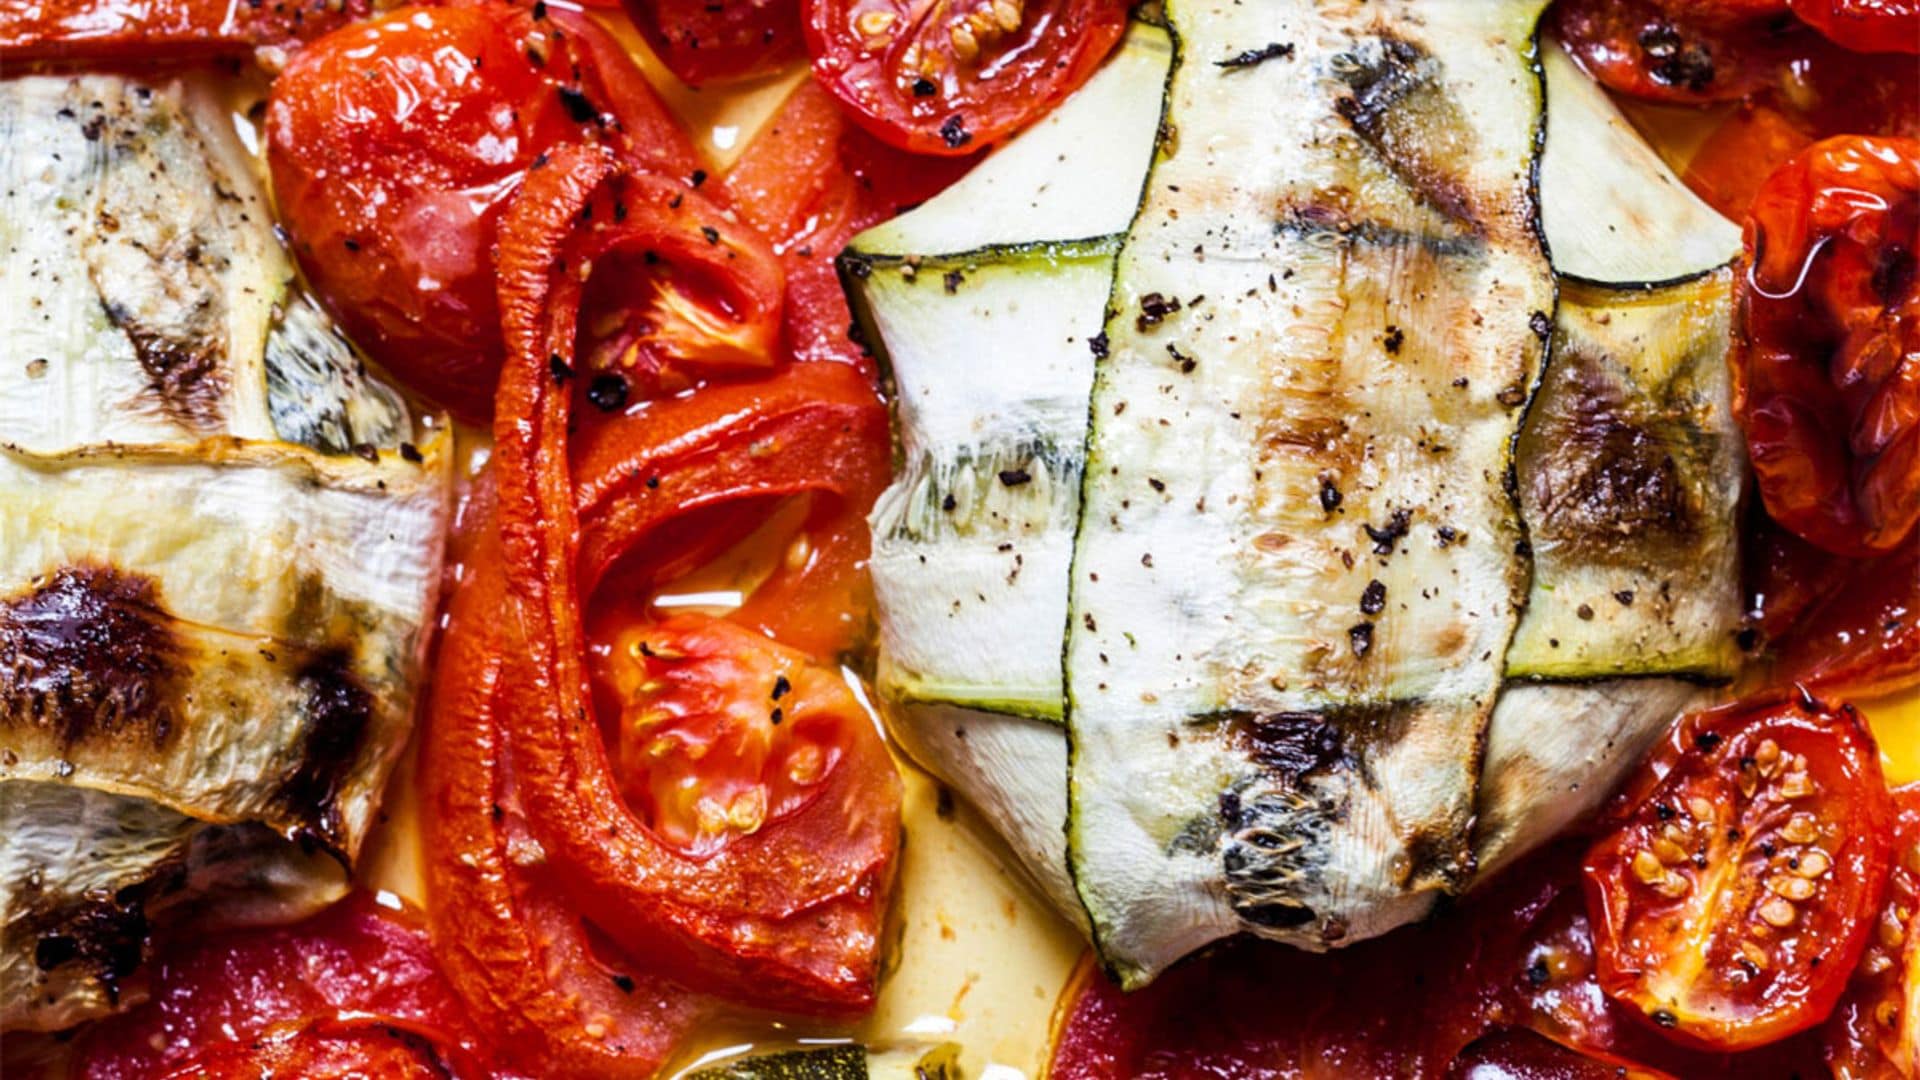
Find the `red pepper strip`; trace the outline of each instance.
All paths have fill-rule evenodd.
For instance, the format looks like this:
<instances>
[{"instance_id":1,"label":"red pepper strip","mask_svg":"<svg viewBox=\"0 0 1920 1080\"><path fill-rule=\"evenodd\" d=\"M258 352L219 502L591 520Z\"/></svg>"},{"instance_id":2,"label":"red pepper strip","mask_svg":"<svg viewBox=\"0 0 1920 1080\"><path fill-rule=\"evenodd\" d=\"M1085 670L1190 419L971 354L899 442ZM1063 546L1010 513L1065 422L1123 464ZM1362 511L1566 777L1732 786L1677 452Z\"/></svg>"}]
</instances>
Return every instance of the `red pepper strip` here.
<instances>
[{"instance_id":1,"label":"red pepper strip","mask_svg":"<svg viewBox=\"0 0 1920 1080\"><path fill-rule=\"evenodd\" d=\"M370 13L368 0L293 0L264 4L214 0L0 0L0 60L83 58L95 61L181 59L244 53L256 47L298 44Z\"/></svg>"},{"instance_id":2,"label":"red pepper strip","mask_svg":"<svg viewBox=\"0 0 1920 1080\"><path fill-rule=\"evenodd\" d=\"M442 640L419 760L419 777L429 795L423 807L434 941L449 977L460 990L480 1027L492 1033L503 1056L539 1076L648 1078L662 1068L686 1035L711 1008L706 999L600 959L581 921L541 871L538 844L528 836L501 722L505 705L502 685L511 659L524 644L515 622L497 533L491 526L490 494L482 490L468 510L482 521L449 609L450 631Z\"/></svg>"},{"instance_id":3,"label":"red pepper strip","mask_svg":"<svg viewBox=\"0 0 1920 1080\"><path fill-rule=\"evenodd\" d=\"M326 1056L339 1062L357 1053L351 1043L389 1031L407 1035L405 1052L417 1062L437 1059L460 1077L492 1076L481 1038L435 963L428 936L411 914L383 909L367 894L356 895L294 926L241 930L214 940L183 942L155 962L152 998L138 1007L88 1028L77 1043L70 1075L97 1080L137 1080L180 1069L194 1076L208 1054L218 1062L239 1066L253 1043L272 1038L283 1044L271 1052L287 1059L334 1041ZM386 1060L395 1048L365 1045L360 1050Z\"/></svg>"},{"instance_id":4,"label":"red pepper strip","mask_svg":"<svg viewBox=\"0 0 1920 1080\"><path fill-rule=\"evenodd\" d=\"M563 271L568 240L596 189L621 180L620 166L603 151L569 146L554 153L547 167L531 172L503 222L497 268L508 358L496 404L495 452L502 535L511 593L526 637L502 686L511 719L507 724L520 795L551 868L582 902L582 912L624 945L694 986L758 1005L812 1012L853 1010L870 1005L878 962L877 923L892 847L883 845L849 867L820 859L788 829L768 830L698 863L664 845L623 804L596 726L584 660L580 594L575 581L578 524L567 447L571 395L557 386L571 369L580 282ZM821 921L864 931L823 935ZM845 797L829 792L820 804L839 805Z\"/></svg>"}]
</instances>

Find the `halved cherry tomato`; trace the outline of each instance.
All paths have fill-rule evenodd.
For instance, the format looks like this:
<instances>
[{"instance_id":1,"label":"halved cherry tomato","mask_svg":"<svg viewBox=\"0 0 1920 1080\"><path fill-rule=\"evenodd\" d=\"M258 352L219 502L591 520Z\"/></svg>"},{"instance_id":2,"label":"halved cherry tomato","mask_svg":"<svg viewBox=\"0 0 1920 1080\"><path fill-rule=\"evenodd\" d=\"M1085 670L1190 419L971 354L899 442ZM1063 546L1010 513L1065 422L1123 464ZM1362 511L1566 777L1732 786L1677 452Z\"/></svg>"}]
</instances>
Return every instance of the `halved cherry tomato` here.
<instances>
[{"instance_id":1,"label":"halved cherry tomato","mask_svg":"<svg viewBox=\"0 0 1920 1080\"><path fill-rule=\"evenodd\" d=\"M1837 1080L1875 1080L1880 1077L1920 1075L1920 785L1909 785L1893 792L1896 815L1892 845L1893 857L1886 899L1846 997L1838 1004L1825 1028L1828 1062Z\"/></svg>"},{"instance_id":2,"label":"halved cherry tomato","mask_svg":"<svg viewBox=\"0 0 1920 1080\"><path fill-rule=\"evenodd\" d=\"M694 87L774 72L802 55L799 0L627 0L626 8L652 51L676 77Z\"/></svg>"},{"instance_id":3,"label":"halved cherry tomato","mask_svg":"<svg viewBox=\"0 0 1920 1080\"><path fill-rule=\"evenodd\" d=\"M691 146L624 52L587 18L557 7L481 2L441 7L403 7L329 35L302 52L274 85L267 118L267 155L279 208L304 271L355 340L411 388L471 420L488 416L502 354L493 270L498 220L530 165L564 141L603 145L663 175L688 178L697 165Z\"/></svg>"},{"instance_id":4,"label":"halved cherry tomato","mask_svg":"<svg viewBox=\"0 0 1920 1080\"><path fill-rule=\"evenodd\" d=\"M1775 520L1823 549L1854 557L1894 551L1909 540L1920 520L1920 274L1916 274L1916 252L1920 252L1920 140L1840 136L1814 145L1777 171L1763 186L1748 217L1745 240L1749 268L1739 285L1733 365L1735 414L1744 429L1765 505Z\"/></svg>"},{"instance_id":5,"label":"halved cherry tomato","mask_svg":"<svg viewBox=\"0 0 1920 1080\"><path fill-rule=\"evenodd\" d=\"M800 84L724 177L723 190L738 213L771 241L786 273L785 338L788 354L797 361L834 360L871 366L864 349L850 338L851 315L833 262L854 234L928 199L964 174L978 159L974 156L931 159L894 149L849 122L830 96L810 79Z\"/></svg>"},{"instance_id":6,"label":"halved cherry tomato","mask_svg":"<svg viewBox=\"0 0 1920 1080\"><path fill-rule=\"evenodd\" d=\"M1851 50L1868 53L1920 53L1920 4L1913 0L1788 0L1794 14L1833 41Z\"/></svg>"},{"instance_id":7,"label":"halved cherry tomato","mask_svg":"<svg viewBox=\"0 0 1920 1080\"><path fill-rule=\"evenodd\" d=\"M85 59L97 61L150 61L241 54L257 48L294 46L364 16L372 9L369 0L275 0L257 3L235 3L230 0L0 0L0 61L43 59Z\"/></svg>"},{"instance_id":8,"label":"halved cherry tomato","mask_svg":"<svg viewBox=\"0 0 1920 1080\"><path fill-rule=\"evenodd\" d=\"M1834 710L1804 701L1744 703L1687 717L1615 802L1615 824L1586 855L1584 877L1592 914L1600 986L1677 1041L1713 1049L1734 1050L1767 1044L1820 1023L1837 1000L1872 928L1885 881L1891 812L1875 745L1851 707Z\"/></svg>"},{"instance_id":9,"label":"halved cherry tomato","mask_svg":"<svg viewBox=\"0 0 1920 1080\"><path fill-rule=\"evenodd\" d=\"M1793 52L1796 43L1809 35L1787 15L1787 0L1562 0L1553 7L1555 35L1588 73L1612 90L1638 98L1675 103L1698 103L1738 99L1764 86Z\"/></svg>"},{"instance_id":10,"label":"halved cherry tomato","mask_svg":"<svg viewBox=\"0 0 1920 1080\"><path fill-rule=\"evenodd\" d=\"M288 927L237 930L211 940L181 941L155 961L151 999L134 1009L86 1028L76 1044L71 1076L88 1080L141 1080L154 1076L231 1076L421 1075L492 1076L490 1050L436 965L428 937L413 913L385 909L368 894L358 894L305 921Z\"/></svg>"},{"instance_id":11,"label":"halved cherry tomato","mask_svg":"<svg viewBox=\"0 0 1920 1080\"><path fill-rule=\"evenodd\" d=\"M925 154L965 154L999 141L1039 118L1088 79L1125 31L1129 5L1122 0L974 0L962 3L915 3L908 0L803 0L803 25L816 79L845 107L856 122L890 145Z\"/></svg>"}]
</instances>

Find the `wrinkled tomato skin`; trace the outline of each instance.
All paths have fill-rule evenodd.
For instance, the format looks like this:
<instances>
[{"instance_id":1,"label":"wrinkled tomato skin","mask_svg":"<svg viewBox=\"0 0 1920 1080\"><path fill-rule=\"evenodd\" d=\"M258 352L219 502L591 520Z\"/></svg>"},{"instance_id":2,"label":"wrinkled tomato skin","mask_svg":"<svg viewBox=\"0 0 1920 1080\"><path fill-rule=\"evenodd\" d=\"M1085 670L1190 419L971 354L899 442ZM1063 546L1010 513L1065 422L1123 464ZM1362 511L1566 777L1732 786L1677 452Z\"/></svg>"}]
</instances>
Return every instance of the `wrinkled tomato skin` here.
<instances>
[{"instance_id":1,"label":"wrinkled tomato skin","mask_svg":"<svg viewBox=\"0 0 1920 1080\"><path fill-rule=\"evenodd\" d=\"M1698 104L1739 99L1765 86L1777 69L1810 34L1787 15L1785 0L1719 3L1696 0L1560 0L1551 11L1555 34L1582 68L1608 88L1639 99L1679 104Z\"/></svg>"},{"instance_id":2,"label":"wrinkled tomato skin","mask_svg":"<svg viewBox=\"0 0 1920 1080\"><path fill-rule=\"evenodd\" d=\"M759 76L780 70L802 55L799 0L627 0L626 8L651 50L677 78L693 87Z\"/></svg>"},{"instance_id":3,"label":"wrinkled tomato skin","mask_svg":"<svg viewBox=\"0 0 1920 1080\"><path fill-rule=\"evenodd\" d=\"M1843 992L1847 972L1864 947L1884 889L1892 812L1874 745L1857 713L1802 700L1741 703L1686 717L1609 809L1611 824L1587 855L1583 867L1602 989L1672 1040L1710 1050L1743 1050L1779 1040L1820 1023Z\"/></svg>"},{"instance_id":4,"label":"wrinkled tomato skin","mask_svg":"<svg viewBox=\"0 0 1920 1080\"><path fill-rule=\"evenodd\" d=\"M1920 785L1908 785L1893 791L1896 819L1893 832L1893 858L1886 897L1877 924L1848 991L1824 1027L1827 1060L1837 1080L1872 1080L1893 1075L1911 1076L1920 1070Z\"/></svg>"},{"instance_id":5,"label":"wrinkled tomato skin","mask_svg":"<svg viewBox=\"0 0 1920 1080\"><path fill-rule=\"evenodd\" d=\"M610 144L672 175L688 176L695 160L690 146L622 52L586 20L557 9L533 10L494 2L400 9L326 36L302 52L274 84L267 117L267 157L281 217L307 277L357 342L410 388L471 421L486 418L503 353L492 263L499 218L526 171L542 155L563 141Z\"/></svg>"},{"instance_id":6,"label":"wrinkled tomato skin","mask_svg":"<svg viewBox=\"0 0 1920 1080\"><path fill-rule=\"evenodd\" d=\"M1920 3L1915 0L1788 0L1794 14L1836 43L1850 50L1865 53L1920 53Z\"/></svg>"},{"instance_id":7,"label":"wrinkled tomato skin","mask_svg":"<svg viewBox=\"0 0 1920 1080\"><path fill-rule=\"evenodd\" d=\"M802 0L803 28L816 80L842 104L854 121L886 143L918 154L967 155L1004 139L1045 114L1090 77L1125 32L1129 6L1120 0L1031 0L1011 8L1019 20L1011 29L1002 29L992 7L926 6L895 0L876 5L844 0ZM965 55L956 55L956 41L966 41ZM915 52L924 57L917 66L909 61Z\"/></svg>"},{"instance_id":8,"label":"wrinkled tomato skin","mask_svg":"<svg viewBox=\"0 0 1920 1080\"><path fill-rule=\"evenodd\" d=\"M366 15L372 7L366 0L283 0L254 4L237 4L227 0L0 0L0 60L85 60L114 62L197 59L241 55L260 47L291 48Z\"/></svg>"},{"instance_id":9,"label":"wrinkled tomato skin","mask_svg":"<svg viewBox=\"0 0 1920 1080\"><path fill-rule=\"evenodd\" d=\"M1909 542L1920 519L1920 276L1915 273L1915 253L1920 251L1920 141L1902 138L1838 137L1813 145L1767 179L1748 214L1745 236L1747 268L1738 288L1732 369L1734 414L1745 432L1763 500L1773 520L1825 550L1855 558L1888 553Z\"/></svg>"}]
</instances>

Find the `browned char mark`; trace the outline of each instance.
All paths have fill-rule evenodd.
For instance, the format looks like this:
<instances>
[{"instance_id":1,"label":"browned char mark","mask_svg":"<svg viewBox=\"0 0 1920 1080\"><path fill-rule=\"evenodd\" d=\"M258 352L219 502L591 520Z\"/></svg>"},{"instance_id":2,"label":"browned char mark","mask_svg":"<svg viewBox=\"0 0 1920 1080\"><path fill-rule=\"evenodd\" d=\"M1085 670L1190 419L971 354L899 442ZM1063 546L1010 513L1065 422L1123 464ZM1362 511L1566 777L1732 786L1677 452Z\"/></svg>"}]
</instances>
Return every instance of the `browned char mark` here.
<instances>
[{"instance_id":1,"label":"browned char mark","mask_svg":"<svg viewBox=\"0 0 1920 1080\"><path fill-rule=\"evenodd\" d=\"M331 649L314 654L303 666L298 681L303 694L300 717L306 728L298 763L285 775L275 798L289 817L303 823L292 830L289 837L309 849L317 847L345 860L346 830L339 799L350 778L361 770L373 721L374 697L351 671L351 658L345 649Z\"/></svg>"},{"instance_id":2,"label":"browned char mark","mask_svg":"<svg viewBox=\"0 0 1920 1080\"><path fill-rule=\"evenodd\" d=\"M173 732L184 665L182 649L161 607L156 583L146 576L105 566L87 564L63 567L25 593L0 601L0 727L30 726L54 730L64 747L92 738L138 734L155 747L164 746Z\"/></svg>"}]
</instances>

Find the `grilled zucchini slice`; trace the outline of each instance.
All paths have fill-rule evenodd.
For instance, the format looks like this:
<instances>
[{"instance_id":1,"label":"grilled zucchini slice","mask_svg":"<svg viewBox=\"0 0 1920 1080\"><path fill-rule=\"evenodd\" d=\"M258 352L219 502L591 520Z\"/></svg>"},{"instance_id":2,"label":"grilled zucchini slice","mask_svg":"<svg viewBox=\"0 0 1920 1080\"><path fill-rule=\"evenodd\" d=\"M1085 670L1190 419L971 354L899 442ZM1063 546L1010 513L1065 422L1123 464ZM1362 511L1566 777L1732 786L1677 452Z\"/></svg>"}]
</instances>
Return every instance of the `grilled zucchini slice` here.
<instances>
[{"instance_id":1,"label":"grilled zucchini slice","mask_svg":"<svg viewBox=\"0 0 1920 1080\"><path fill-rule=\"evenodd\" d=\"M1528 580L1517 511L1506 487L1511 445L1541 368L1554 305L1552 273L1535 228L1532 175L1543 103L1532 38L1541 3L1373 4L1349 13L1306 2L1248 5L1198 0L1168 5L1178 50L1167 106L1168 137L1118 260L1107 356L1096 367L1083 501L1074 557L1064 666L1071 740L1069 858L1103 961L1128 986L1210 941L1241 931L1320 948L1412 920L1471 870L1470 829L1481 747ZM1277 41L1294 49L1250 68L1221 62Z\"/></svg>"},{"instance_id":2,"label":"grilled zucchini slice","mask_svg":"<svg viewBox=\"0 0 1920 1080\"><path fill-rule=\"evenodd\" d=\"M0 1028L59 1029L122 1004L153 930L185 914L292 919L339 895L406 734L439 573L451 469L451 431L380 381L297 283L217 76L185 74L152 81L121 75L30 75L0 81L0 379L0 974Z\"/></svg>"}]
</instances>

